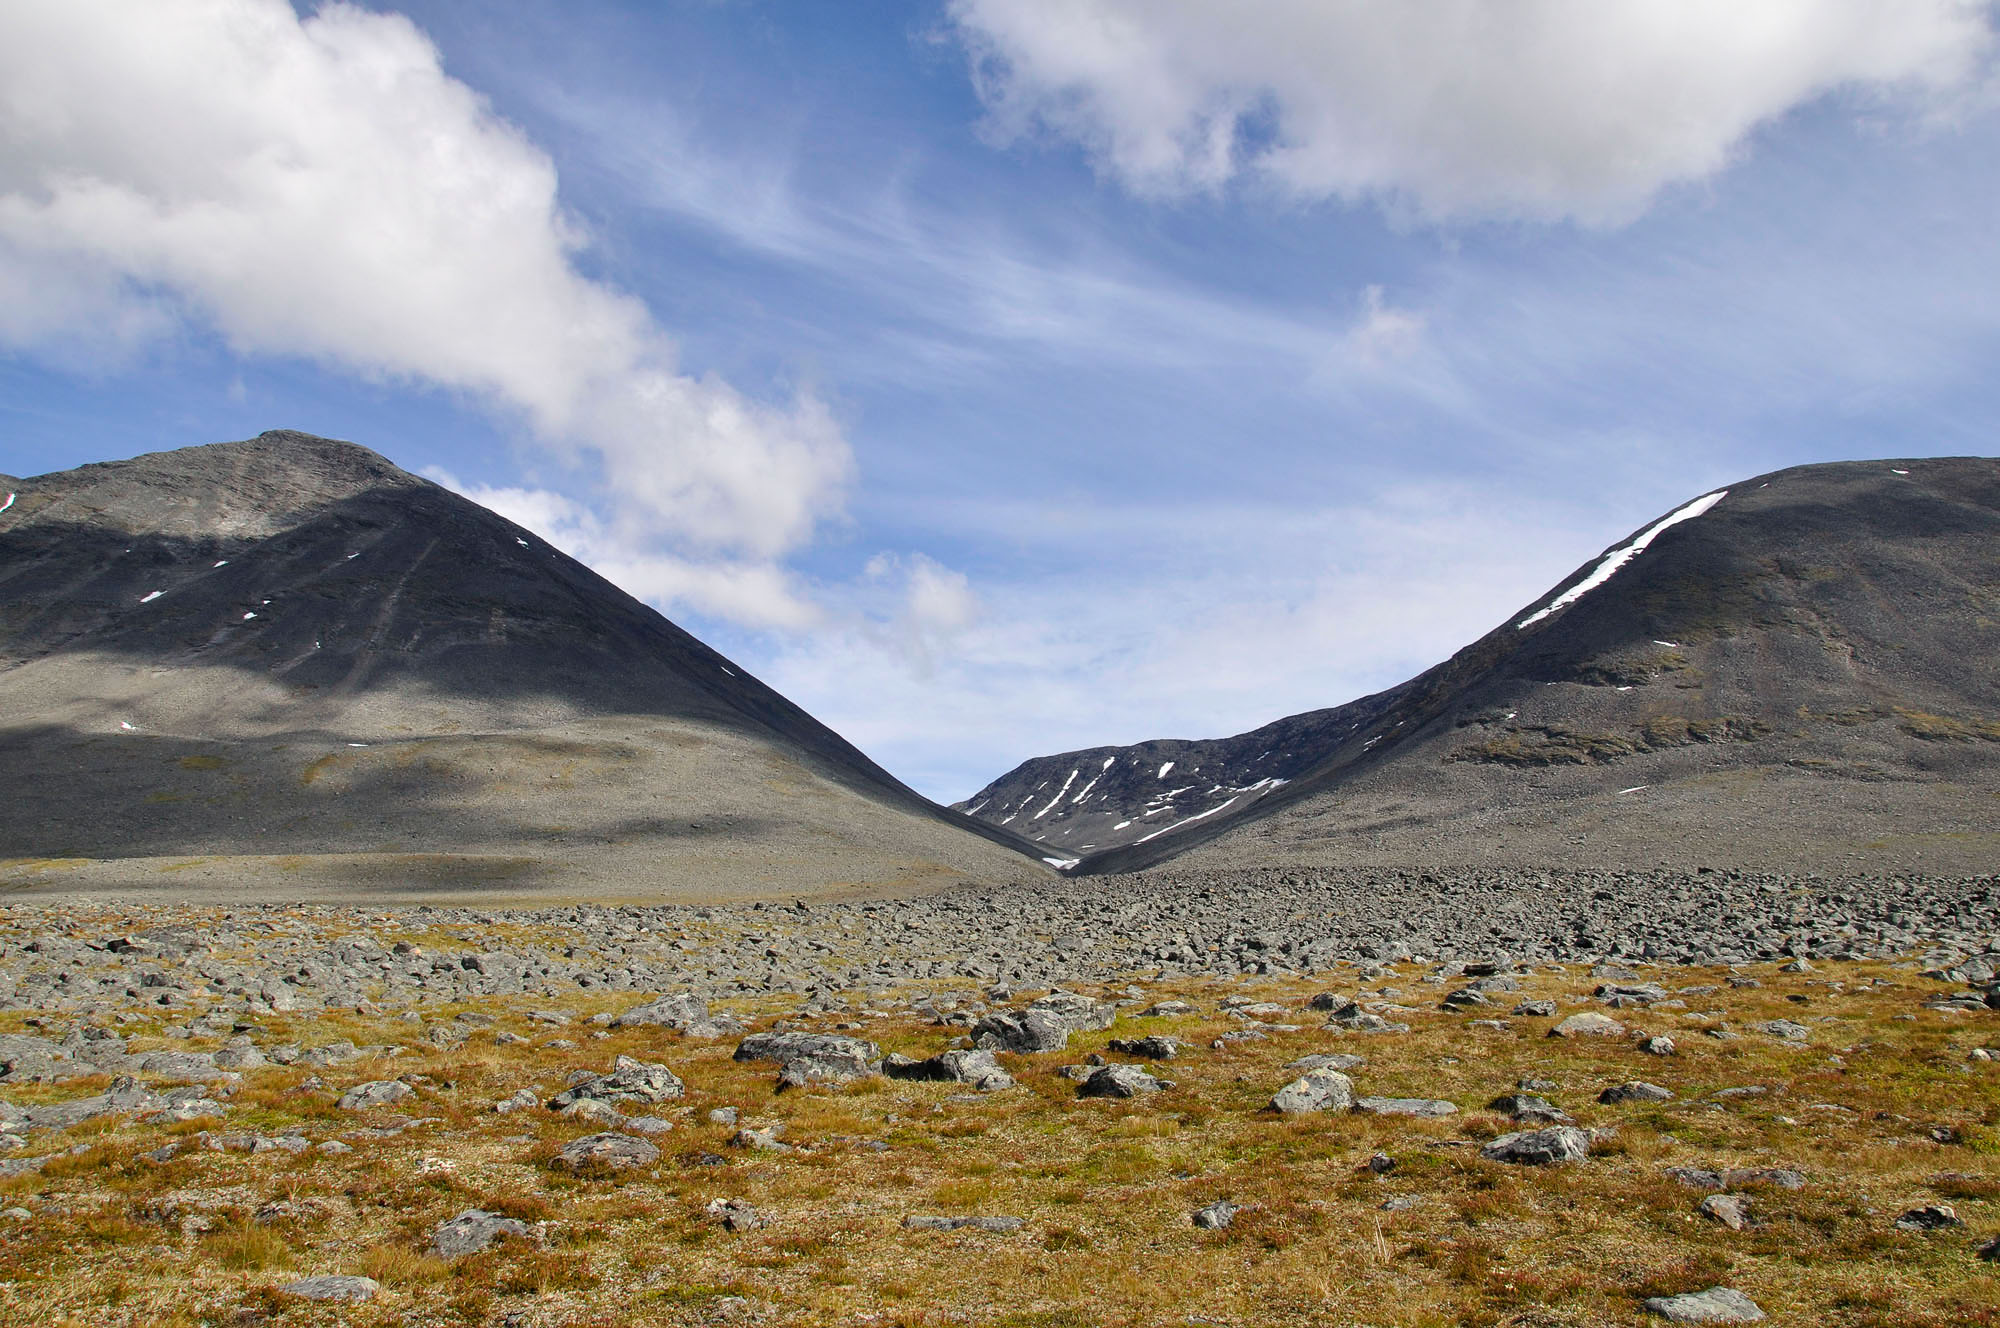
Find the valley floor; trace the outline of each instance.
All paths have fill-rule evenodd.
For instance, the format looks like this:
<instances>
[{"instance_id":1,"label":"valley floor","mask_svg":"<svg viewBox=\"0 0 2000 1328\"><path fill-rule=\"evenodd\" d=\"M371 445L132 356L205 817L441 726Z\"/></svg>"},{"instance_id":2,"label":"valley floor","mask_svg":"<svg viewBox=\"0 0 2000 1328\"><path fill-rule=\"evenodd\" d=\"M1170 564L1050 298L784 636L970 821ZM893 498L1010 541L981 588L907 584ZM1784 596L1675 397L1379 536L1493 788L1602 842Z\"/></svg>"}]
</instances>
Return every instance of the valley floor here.
<instances>
[{"instance_id":1,"label":"valley floor","mask_svg":"<svg viewBox=\"0 0 2000 1328\"><path fill-rule=\"evenodd\" d=\"M1115 878L922 899L703 908L410 909L7 906L0 914L0 1315L7 1324L508 1324L1253 1325L1639 1324L1703 1311L1673 1297L1725 1288L1779 1324L2000 1324L2000 900L1993 881L1543 873L1527 878L1269 875ZM976 1038L993 1054L938 1058Z\"/></svg>"}]
</instances>

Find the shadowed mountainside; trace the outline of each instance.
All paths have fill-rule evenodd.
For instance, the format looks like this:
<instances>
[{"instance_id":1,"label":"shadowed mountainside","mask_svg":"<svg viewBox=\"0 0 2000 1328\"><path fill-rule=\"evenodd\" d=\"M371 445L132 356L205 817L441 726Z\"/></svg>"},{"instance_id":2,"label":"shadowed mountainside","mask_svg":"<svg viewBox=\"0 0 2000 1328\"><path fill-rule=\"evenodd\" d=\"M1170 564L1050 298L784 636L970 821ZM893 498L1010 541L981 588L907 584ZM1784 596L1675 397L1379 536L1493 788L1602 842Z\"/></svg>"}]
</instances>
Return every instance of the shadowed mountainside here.
<instances>
[{"instance_id":1,"label":"shadowed mountainside","mask_svg":"<svg viewBox=\"0 0 2000 1328\"><path fill-rule=\"evenodd\" d=\"M0 858L19 859L0 880L101 879L124 888L250 882L299 891L469 889L664 897L922 886L971 876L1034 879L1025 841L927 802L780 695L659 615L524 529L353 444L274 431L244 442L195 447L4 483L17 499L0 517L0 802Z\"/></svg>"},{"instance_id":2,"label":"shadowed mountainside","mask_svg":"<svg viewBox=\"0 0 2000 1328\"><path fill-rule=\"evenodd\" d=\"M1091 749L1028 761L958 806L999 826L1022 831L1082 872L1131 871L1173 858L1179 867L1366 862L1651 865L1671 861L1990 868L2000 845L2000 533L2000 461L1944 458L1809 465L1751 479L1648 524L1446 662L1399 686L1337 708L1297 715L1234 738Z\"/></svg>"}]
</instances>

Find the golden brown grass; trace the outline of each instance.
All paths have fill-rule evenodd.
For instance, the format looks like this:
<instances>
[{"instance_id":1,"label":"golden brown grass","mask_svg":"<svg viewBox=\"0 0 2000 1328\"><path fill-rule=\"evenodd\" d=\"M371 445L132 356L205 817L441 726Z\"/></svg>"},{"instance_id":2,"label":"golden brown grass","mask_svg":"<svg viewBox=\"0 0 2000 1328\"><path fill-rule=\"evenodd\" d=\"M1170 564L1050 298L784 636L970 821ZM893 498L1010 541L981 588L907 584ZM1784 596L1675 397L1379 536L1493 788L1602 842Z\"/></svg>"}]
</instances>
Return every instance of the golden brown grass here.
<instances>
[{"instance_id":1,"label":"golden brown grass","mask_svg":"<svg viewBox=\"0 0 2000 1328\"><path fill-rule=\"evenodd\" d=\"M653 1028L599 1032L584 1017L639 999L611 993L561 1002L577 1019L559 1031L527 1022L528 999L487 1009L530 1044L503 1047L482 1027L456 1052L431 1047L420 1023L350 1015L274 1022L268 1041L403 1043L403 1054L326 1069L272 1067L248 1076L224 1128L335 1137L374 1122L333 1111L330 1095L349 1083L401 1074L420 1094L391 1113L436 1121L386 1139L356 1139L348 1156L217 1153L188 1138L204 1127L106 1123L50 1142L89 1149L1 1185L0 1205L25 1202L33 1219L0 1227L0 1323L220 1323L246 1311L278 1324L696 1323L748 1312L764 1323L991 1324L1639 1324L1641 1297L1726 1283L1750 1293L1775 1319L1828 1324L2000 1324L1992 1272L1971 1250L2000 1227L2000 1065L1967 1061L1970 1048L2000 1042L2000 1020L1924 1010L1929 982L1893 964L1825 964L1812 974L1750 969L1762 987L1729 988L1724 971L1651 970L1667 987L1714 984L1676 1009L1618 1012L1633 1029L1672 1035L1677 1055L1647 1057L1628 1040L1550 1040L1534 1018L1492 1031L1436 1008L1446 989L1413 965L1364 988L1397 987L1412 1033L1378 1039L1323 1031L1302 1005L1316 989L1354 990L1360 979L1157 984L1145 997L1186 996L1204 1013L1144 1024L1190 1043L1189 1053L1158 1067L1177 1087L1133 1102L1082 1101L1054 1067L1102 1050L1112 1033L1079 1034L1064 1055L1009 1058L1022 1088L981 1098L953 1085L886 1082L777 1094L771 1067L732 1062L733 1043L693 1043ZM546 1165L561 1144L596 1128L537 1110L498 1116L490 1104L528 1083L553 1094L573 1068L605 1069L619 1052L668 1063L690 1086L650 1171L574 1177ZM1477 1144L1514 1126L1485 1105L1526 1074L1558 1082L1549 1095L1585 1124L1618 1128L1588 1163L1552 1170L1511 1169L1479 1158ZM1461 1114L1441 1121L1334 1116L1281 1119L1261 1109L1299 1055L1334 1049L1370 1058L1353 1076L1361 1092L1452 1098ZM1797 1168L1807 1189L1748 1188L1757 1225L1732 1233L1694 1213L1701 1194L1663 1175L1672 1166ZM473 1206L544 1224L544 1236L447 1264L426 1250L435 1223ZM274 1293L294 1276L362 1272L384 1286L375 1303L333 1311ZM1209 1047L1240 1024L1216 1013L1219 998L1238 993L1286 1003L1303 1030ZM930 1026L899 1007L887 1017L841 1016L889 1050L929 1055L960 1031ZM706 1112L726 1104L754 1124L784 1122L791 1155L740 1151ZM904 1231L906 1213L1009 1214L1027 1220L1018 1234ZM1522 993L1588 1009L1591 980L1576 968L1524 977ZM1934 1201L1952 1203L1969 1227L1926 1236L1894 1231L1895 1214ZM716 1197L745 1199L771 1217L767 1228L729 1234L703 1213ZM1672 1103L1599 1106L1598 1090L1634 1078L1672 1088ZM1190 1212L1224 1195L1244 1207L1228 1230L1196 1230ZM1799 1019L1813 1031L1802 1047L1752 1031L1771 1018ZM790 1002L759 996L735 1004L751 1018L789 1013ZM94 1090L79 1083L19 1093L40 1102ZM175 1135L189 1140L165 1165L141 1156ZM272 1201L311 1206L284 1220L255 1218ZM1362 1166L1378 1150L1398 1164L1379 1178Z\"/></svg>"}]
</instances>

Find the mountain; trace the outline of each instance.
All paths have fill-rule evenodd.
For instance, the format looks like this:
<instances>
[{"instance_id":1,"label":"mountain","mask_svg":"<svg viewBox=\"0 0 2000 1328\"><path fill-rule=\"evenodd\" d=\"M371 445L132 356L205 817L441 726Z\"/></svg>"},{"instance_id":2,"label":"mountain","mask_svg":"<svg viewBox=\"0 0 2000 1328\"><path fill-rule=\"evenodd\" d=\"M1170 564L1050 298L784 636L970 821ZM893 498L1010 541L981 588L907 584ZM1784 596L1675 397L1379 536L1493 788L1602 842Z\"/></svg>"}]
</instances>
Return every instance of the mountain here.
<instances>
[{"instance_id":1,"label":"mountain","mask_svg":"<svg viewBox=\"0 0 2000 1328\"><path fill-rule=\"evenodd\" d=\"M1175 858L1176 869L1365 864L1658 866L1663 863L1990 871L2000 858L2000 493L2000 460L1943 458L1813 465L1771 473L1698 498L1623 540L1447 661L1395 688L1338 707L1296 715L1233 738L1096 748L1029 760L957 806L1027 836L1079 872L1132 871Z\"/></svg>"},{"instance_id":2,"label":"mountain","mask_svg":"<svg viewBox=\"0 0 2000 1328\"><path fill-rule=\"evenodd\" d=\"M1026 841L925 801L771 688L533 534L359 446L286 431L245 441L186 448L0 484L0 738L0 884L341 898L464 892L681 899L1040 878Z\"/></svg>"}]
</instances>

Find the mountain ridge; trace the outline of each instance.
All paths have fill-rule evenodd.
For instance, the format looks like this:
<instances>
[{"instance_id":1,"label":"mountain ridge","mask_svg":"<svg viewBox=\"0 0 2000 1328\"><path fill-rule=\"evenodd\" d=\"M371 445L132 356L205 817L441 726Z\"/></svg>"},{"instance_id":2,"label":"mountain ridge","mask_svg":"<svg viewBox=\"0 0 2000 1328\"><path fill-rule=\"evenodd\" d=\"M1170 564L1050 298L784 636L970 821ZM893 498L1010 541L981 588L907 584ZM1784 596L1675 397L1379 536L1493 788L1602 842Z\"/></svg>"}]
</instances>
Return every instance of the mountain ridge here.
<instances>
[{"instance_id":1,"label":"mountain ridge","mask_svg":"<svg viewBox=\"0 0 2000 1328\"><path fill-rule=\"evenodd\" d=\"M537 536L355 444L272 430L254 439L158 453L15 481L15 508L0 516L0 702L0 790L29 812L0 827L0 858L333 857L451 857L477 877L482 853L509 879L594 880L576 861L593 855L626 863L613 876L661 880L683 858L712 878L734 858L774 890L788 868L802 889L893 887L921 879L1038 872L1012 835L930 804L776 691ZM646 770L674 787L665 800L647 796ZM46 778L49 752L62 753L62 780ZM831 846L819 864L811 840Z\"/></svg>"},{"instance_id":2,"label":"mountain ridge","mask_svg":"<svg viewBox=\"0 0 2000 1328\"><path fill-rule=\"evenodd\" d=\"M1442 851L1417 831L1462 822L1475 806L1531 805L1530 789L1561 785L1571 799L1606 793L1614 769L1662 769L1676 782L1777 764L1819 778L1819 797L1837 781L1972 781L1952 794L1957 817L1983 835L1981 795L1993 780L1990 726L2000 715L2000 687L1964 661L1990 657L2000 616L2000 461L1969 457L1833 463L1774 471L1691 501L1633 532L1445 661L1399 685L1338 707L1291 716L1238 737L1177 744L1202 783L1194 794L1166 800L1152 763L1174 743L1092 748L1028 761L960 804L989 818L1039 809L1072 769L1123 775L1046 812L1032 836L1083 873L1144 869L1225 837L1251 858L1278 851L1251 831L1293 825L1288 851L1330 852L1360 826L1315 838L1299 825L1314 818L1331 830L1330 796L1366 784L1385 807L1402 800L1412 824L1369 832L1426 852ZM1287 782L1257 787L1265 768L1242 761L1246 740L1290 726L1295 749L1266 765ZM1473 770L1518 772L1520 779L1472 778Z\"/></svg>"}]
</instances>

